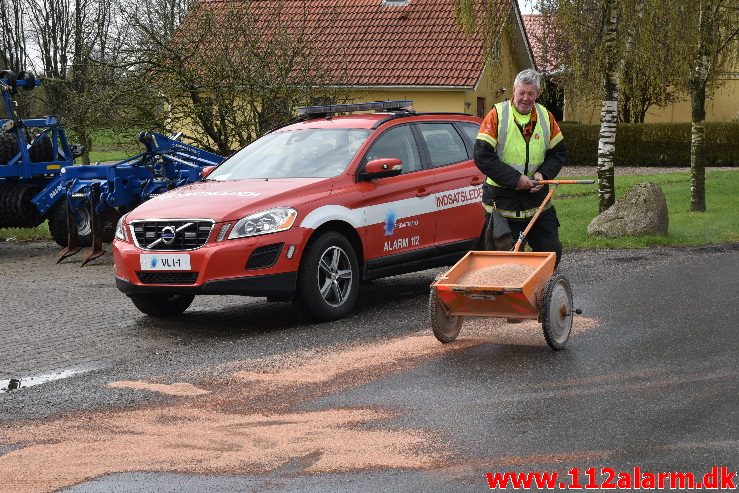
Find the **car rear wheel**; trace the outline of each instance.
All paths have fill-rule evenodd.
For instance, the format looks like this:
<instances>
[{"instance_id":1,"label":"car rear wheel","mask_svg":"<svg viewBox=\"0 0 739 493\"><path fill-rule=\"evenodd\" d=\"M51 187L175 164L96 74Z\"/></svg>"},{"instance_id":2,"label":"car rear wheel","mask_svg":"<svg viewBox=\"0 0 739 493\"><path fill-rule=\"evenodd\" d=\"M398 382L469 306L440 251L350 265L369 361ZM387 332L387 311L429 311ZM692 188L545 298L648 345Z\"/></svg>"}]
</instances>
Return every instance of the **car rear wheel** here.
<instances>
[{"instance_id":1,"label":"car rear wheel","mask_svg":"<svg viewBox=\"0 0 739 493\"><path fill-rule=\"evenodd\" d=\"M304 254L298 274L296 300L298 307L310 316L320 321L334 320L347 316L351 311L357 299L359 278L359 270L355 252L350 242L338 232L329 232L320 236L309 244Z\"/></svg>"},{"instance_id":2,"label":"car rear wheel","mask_svg":"<svg viewBox=\"0 0 739 493\"><path fill-rule=\"evenodd\" d=\"M182 314L191 304L194 299L194 295L178 294L135 294L129 296L134 305L144 314L155 317L173 317Z\"/></svg>"}]
</instances>

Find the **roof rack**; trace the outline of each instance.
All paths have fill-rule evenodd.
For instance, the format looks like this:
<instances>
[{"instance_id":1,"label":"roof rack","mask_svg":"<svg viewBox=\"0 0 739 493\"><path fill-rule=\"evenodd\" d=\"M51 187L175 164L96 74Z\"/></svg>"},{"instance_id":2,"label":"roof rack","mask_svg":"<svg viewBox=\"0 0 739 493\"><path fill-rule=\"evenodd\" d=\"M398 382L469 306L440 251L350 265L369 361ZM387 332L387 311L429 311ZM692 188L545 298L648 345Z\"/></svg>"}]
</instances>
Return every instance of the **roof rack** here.
<instances>
[{"instance_id":1,"label":"roof rack","mask_svg":"<svg viewBox=\"0 0 739 493\"><path fill-rule=\"evenodd\" d=\"M395 100L393 101L379 101L362 103L316 106L306 106L297 108L298 113L302 119L315 118L332 115L338 113L350 113L358 111L372 111L370 110L389 112L404 112L408 113L413 112L411 108L413 100Z\"/></svg>"}]
</instances>

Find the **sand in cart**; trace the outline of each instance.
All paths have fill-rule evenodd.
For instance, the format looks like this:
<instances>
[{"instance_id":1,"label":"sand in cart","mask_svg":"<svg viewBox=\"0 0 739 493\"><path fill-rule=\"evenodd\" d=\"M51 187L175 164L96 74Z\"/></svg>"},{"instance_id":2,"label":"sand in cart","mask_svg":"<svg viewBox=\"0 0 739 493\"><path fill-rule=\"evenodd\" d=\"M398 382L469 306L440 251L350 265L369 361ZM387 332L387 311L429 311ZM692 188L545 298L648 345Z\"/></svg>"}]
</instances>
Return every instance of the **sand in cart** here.
<instances>
[{"instance_id":1,"label":"sand in cart","mask_svg":"<svg viewBox=\"0 0 739 493\"><path fill-rule=\"evenodd\" d=\"M524 282L535 270L535 266L513 263L506 263L504 264L497 264L467 272L456 283L460 285L473 286L522 286Z\"/></svg>"}]
</instances>

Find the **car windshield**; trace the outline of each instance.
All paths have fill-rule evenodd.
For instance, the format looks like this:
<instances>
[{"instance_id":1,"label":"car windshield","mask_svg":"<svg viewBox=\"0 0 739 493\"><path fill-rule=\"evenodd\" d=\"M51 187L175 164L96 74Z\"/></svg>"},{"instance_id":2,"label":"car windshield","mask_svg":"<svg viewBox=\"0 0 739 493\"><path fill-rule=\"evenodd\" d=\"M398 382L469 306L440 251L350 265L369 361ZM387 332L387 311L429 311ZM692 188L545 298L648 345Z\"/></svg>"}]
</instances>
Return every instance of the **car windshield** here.
<instances>
[{"instance_id":1,"label":"car windshield","mask_svg":"<svg viewBox=\"0 0 739 493\"><path fill-rule=\"evenodd\" d=\"M222 181L246 179L297 178L324 178L336 176L345 170L358 150L370 134L370 129L305 129L270 133L248 145L222 164L208 176L208 180Z\"/></svg>"}]
</instances>

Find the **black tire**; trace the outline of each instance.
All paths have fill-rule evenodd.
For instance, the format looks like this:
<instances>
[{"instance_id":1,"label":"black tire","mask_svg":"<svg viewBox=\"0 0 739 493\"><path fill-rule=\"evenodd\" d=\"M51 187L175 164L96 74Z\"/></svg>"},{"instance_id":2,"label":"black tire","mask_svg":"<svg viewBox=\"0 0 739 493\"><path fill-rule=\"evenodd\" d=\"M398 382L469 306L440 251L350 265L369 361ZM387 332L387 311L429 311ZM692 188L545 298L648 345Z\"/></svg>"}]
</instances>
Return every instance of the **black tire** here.
<instances>
[{"instance_id":1,"label":"black tire","mask_svg":"<svg viewBox=\"0 0 739 493\"><path fill-rule=\"evenodd\" d=\"M53 151L51 139L48 135L44 135L40 138L34 141L35 136L29 133L26 136L27 142L33 142L28 152L31 162L48 162L53 160ZM17 135L13 132L2 132L0 135L0 165L7 164L19 151Z\"/></svg>"},{"instance_id":2,"label":"black tire","mask_svg":"<svg viewBox=\"0 0 739 493\"><path fill-rule=\"evenodd\" d=\"M44 218L39 212L36 206L32 203L32 199L41 191L41 186L30 183L12 183L0 187L0 227L32 228L38 226L43 222Z\"/></svg>"},{"instance_id":3,"label":"black tire","mask_svg":"<svg viewBox=\"0 0 739 493\"><path fill-rule=\"evenodd\" d=\"M17 222L17 227L24 228L33 228L38 226L43 223L44 218L32 200L42 190L40 186L29 184L19 184L17 188L15 199L16 214Z\"/></svg>"},{"instance_id":4,"label":"black tire","mask_svg":"<svg viewBox=\"0 0 739 493\"><path fill-rule=\"evenodd\" d=\"M35 84L36 78L34 73L27 70L23 70L17 75L17 79L25 81L28 84L24 88L24 90L29 91L35 89Z\"/></svg>"},{"instance_id":5,"label":"black tire","mask_svg":"<svg viewBox=\"0 0 739 493\"><path fill-rule=\"evenodd\" d=\"M571 287L568 280L561 274L554 274L550 279L545 287L540 314L542 322L542 327L545 339L548 345L554 350L558 350L564 348L570 335L573 319L572 296Z\"/></svg>"},{"instance_id":6,"label":"black tire","mask_svg":"<svg viewBox=\"0 0 739 493\"><path fill-rule=\"evenodd\" d=\"M337 232L328 232L318 237L309 244L304 253L298 275L295 302L304 313L319 321L329 321L339 319L348 315L354 307L358 296L359 270L355 251L348 239Z\"/></svg>"},{"instance_id":7,"label":"black tire","mask_svg":"<svg viewBox=\"0 0 739 493\"><path fill-rule=\"evenodd\" d=\"M36 137L29 134L26 141L33 142L29 150L29 156L32 162L36 163L52 161L54 157L51 139L47 134L34 141L32 140Z\"/></svg>"},{"instance_id":8,"label":"black tire","mask_svg":"<svg viewBox=\"0 0 739 493\"><path fill-rule=\"evenodd\" d=\"M159 317L163 318L179 316L190 306L195 296L186 294L135 294L128 295L131 300L138 310L147 315L154 317Z\"/></svg>"},{"instance_id":9,"label":"black tire","mask_svg":"<svg viewBox=\"0 0 739 493\"><path fill-rule=\"evenodd\" d=\"M15 94L17 89L17 75L10 70L2 70L0 73L0 79L4 79L7 81L7 85L11 87L11 94Z\"/></svg>"},{"instance_id":10,"label":"black tire","mask_svg":"<svg viewBox=\"0 0 739 493\"><path fill-rule=\"evenodd\" d=\"M446 308L438 297L436 290L432 288L430 291L428 307L428 312L431 325L434 336L442 343L450 343L457 339L460 332L463 320L462 316L451 316L447 315Z\"/></svg>"},{"instance_id":11,"label":"black tire","mask_svg":"<svg viewBox=\"0 0 739 493\"><path fill-rule=\"evenodd\" d=\"M51 236L58 245L64 247L68 247L68 236L66 202L64 197L56 203L49 213L48 220L48 225ZM83 208L82 216L78 222L78 246L85 247L92 245L92 227L88 210Z\"/></svg>"},{"instance_id":12,"label":"black tire","mask_svg":"<svg viewBox=\"0 0 739 493\"><path fill-rule=\"evenodd\" d=\"M17 143L17 136L12 132L0 132L0 165L5 165L20 151Z\"/></svg>"}]
</instances>

